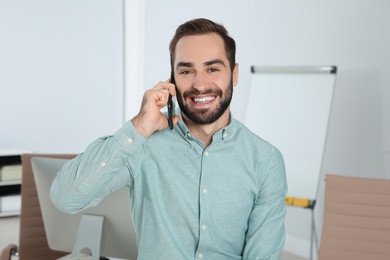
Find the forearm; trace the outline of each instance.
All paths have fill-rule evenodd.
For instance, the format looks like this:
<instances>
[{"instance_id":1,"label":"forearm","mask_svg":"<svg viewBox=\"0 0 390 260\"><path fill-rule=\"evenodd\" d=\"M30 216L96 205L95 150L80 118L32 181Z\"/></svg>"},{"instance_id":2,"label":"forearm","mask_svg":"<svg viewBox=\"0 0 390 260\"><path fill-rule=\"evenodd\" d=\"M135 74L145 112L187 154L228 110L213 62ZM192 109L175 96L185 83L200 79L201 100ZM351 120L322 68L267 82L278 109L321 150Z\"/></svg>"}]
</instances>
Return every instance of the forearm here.
<instances>
[{"instance_id":1,"label":"forearm","mask_svg":"<svg viewBox=\"0 0 390 260\"><path fill-rule=\"evenodd\" d=\"M51 187L50 195L54 205L62 211L69 213L77 213L85 208L97 205L106 195L127 185L131 185L131 167L128 158L139 150L144 141L132 126L131 123L127 123L112 136L97 139L87 147L86 151L74 159L66 163L58 173Z\"/></svg>"},{"instance_id":2,"label":"forearm","mask_svg":"<svg viewBox=\"0 0 390 260\"><path fill-rule=\"evenodd\" d=\"M253 224L257 229L253 232L249 231L244 252L243 260L260 260L264 259L273 260L279 260L285 241L285 231L284 224L286 209L284 197L277 202L273 203L273 205L265 205L254 210L250 220L252 226ZM267 212L265 217L263 211ZM260 214L262 217L257 218ZM261 224L255 224L260 222L261 220Z\"/></svg>"}]
</instances>

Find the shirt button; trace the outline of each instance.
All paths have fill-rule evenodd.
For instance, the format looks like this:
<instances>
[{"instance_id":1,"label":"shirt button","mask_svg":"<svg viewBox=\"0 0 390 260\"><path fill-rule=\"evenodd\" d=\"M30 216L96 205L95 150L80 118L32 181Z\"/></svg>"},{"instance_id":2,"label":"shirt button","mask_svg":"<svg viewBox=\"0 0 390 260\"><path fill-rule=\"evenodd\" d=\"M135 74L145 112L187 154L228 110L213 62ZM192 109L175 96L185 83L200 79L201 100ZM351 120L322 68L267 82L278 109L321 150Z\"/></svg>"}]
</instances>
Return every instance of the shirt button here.
<instances>
[{"instance_id":1,"label":"shirt button","mask_svg":"<svg viewBox=\"0 0 390 260\"><path fill-rule=\"evenodd\" d=\"M102 162L101 165L103 167L107 166L106 165L106 162Z\"/></svg>"},{"instance_id":2,"label":"shirt button","mask_svg":"<svg viewBox=\"0 0 390 260\"><path fill-rule=\"evenodd\" d=\"M202 191L203 193L207 193L207 189L205 188L203 188Z\"/></svg>"},{"instance_id":3,"label":"shirt button","mask_svg":"<svg viewBox=\"0 0 390 260\"><path fill-rule=\"evenodd\" d=\"M132 138L128 138L127 142L128 140L128 143L132 143L133 141L133 139Z\"/></svg>"},{"instance_id":4,"label":"shirt button","mask_svg":"<svg viewBox=\"0 0 390 260\"><path fill-rule=\"evenodd\" d=\"M209 154L207 151L203 154L206 156L210 155Z\"/></svg>"},{"instance_id":5,"label":"shirt button","mask_svg":"<svg viewBox=\"0 0 390 260\"><path fill-rule=\"evenodd\" d=\"M205 230L206 229L206 225L202 225L201 229L202 227L202 230Z\"/></svg>"},{"instance_id":6,"label":"shirt button","mask_svg":"<svg viewBox=\"0 0 390 260\"><path fill-rule=\"evenodd\" d=\"M191 138L191 136L192 136L190 132L187 133L187 138Z\"/></svg>"},{"instance_id":7,"label":"shirt button","mask_svg":"<svg viewBox=\"0 0 390 260\"><path fill-rule=\"evenodd\" d=\"M227 138L228 134L226 133L224 133L223 136L223 138Z\"/></svg>"},{"instance_id":8,"label":"shirt button","mask_svg":"<svg viewBox=\"0 0 390 260\"><path fill-rule=\"evenodd\" d=\"M203 254L201 253L199 253L198 256L198 258L203 258Z\"/></svg>"}]
</instances>

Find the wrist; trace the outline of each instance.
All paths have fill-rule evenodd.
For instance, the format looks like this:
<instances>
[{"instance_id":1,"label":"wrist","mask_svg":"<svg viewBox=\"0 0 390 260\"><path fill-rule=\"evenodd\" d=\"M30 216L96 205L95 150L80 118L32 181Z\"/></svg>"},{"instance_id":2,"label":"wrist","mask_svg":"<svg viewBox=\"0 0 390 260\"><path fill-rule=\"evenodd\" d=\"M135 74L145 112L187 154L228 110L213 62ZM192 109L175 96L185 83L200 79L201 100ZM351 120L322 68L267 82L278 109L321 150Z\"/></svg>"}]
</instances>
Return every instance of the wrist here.
<instances>
[{"instance_id":1,"label":"wrist","mask_svg":"<svg viewBox=\"0 0 390 260\"><path fill-rule=\"evenodd\" d=\"M151 135L144 126L145 125L141 123L138 116L135 116L135 117L131 119L131 122L136 130L144 137L147 138Z\"/></svg>"}]
</instances>

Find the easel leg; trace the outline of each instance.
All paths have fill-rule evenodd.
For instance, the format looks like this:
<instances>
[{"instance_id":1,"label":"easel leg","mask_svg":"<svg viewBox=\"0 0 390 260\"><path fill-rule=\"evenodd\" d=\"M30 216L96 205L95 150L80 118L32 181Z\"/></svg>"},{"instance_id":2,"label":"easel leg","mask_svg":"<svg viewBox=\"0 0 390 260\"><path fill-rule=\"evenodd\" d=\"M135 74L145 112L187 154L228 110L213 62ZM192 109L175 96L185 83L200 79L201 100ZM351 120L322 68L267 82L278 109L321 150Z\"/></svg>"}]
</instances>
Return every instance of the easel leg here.
<instances>
[{"instance_id":1,"label":"easel leg","mask_svg":"<svg viewBox=\"0 0 390 260\"><path fill-rule=\"evenodd\" d=\"M316 245L315 250L318 258L318 243L317 239L316 230L314 214L314 209L311 209L311 219L312 224L311 231L311 237L310 256L310 260L311 260L315 259L313 258L314 248L314 244Z\"/></svg>"}]
</instances>

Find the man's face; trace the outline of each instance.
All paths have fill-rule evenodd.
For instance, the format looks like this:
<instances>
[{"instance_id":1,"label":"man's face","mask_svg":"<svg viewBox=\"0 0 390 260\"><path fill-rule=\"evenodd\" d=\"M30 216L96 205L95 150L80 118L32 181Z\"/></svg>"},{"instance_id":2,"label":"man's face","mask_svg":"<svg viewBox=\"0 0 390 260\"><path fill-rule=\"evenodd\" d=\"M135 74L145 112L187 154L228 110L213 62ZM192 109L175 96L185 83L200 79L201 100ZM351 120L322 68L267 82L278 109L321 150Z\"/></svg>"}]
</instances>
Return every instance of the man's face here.
<instances>
[{"instance_id":1,"label":"man's face","mask_svg":"<svg viewBox=\"0 0 390 260\"><path fill-rule=\"evenodd\" d=\"M229 116L229 108L232 96L233 88L237 83L238 77L238 65L236 64L232 73L230 69L230 65L227 58L222 38L218 34L211 33L202 35L186 36L180 39L177 44L176 49L174 65L174 70L177 92L177 99L184 116L196 124L204 125L213 123L218 120L221 116Z\"/></svg>"}]
</instances>

